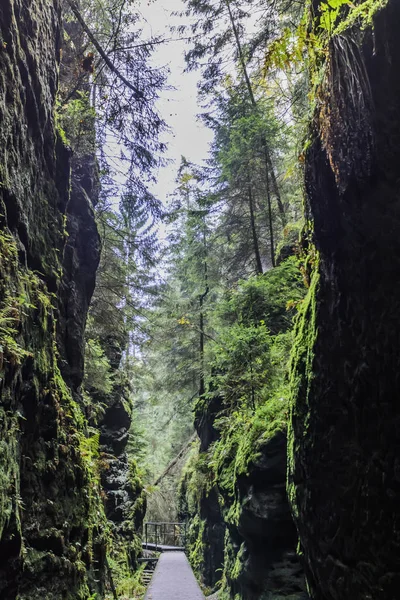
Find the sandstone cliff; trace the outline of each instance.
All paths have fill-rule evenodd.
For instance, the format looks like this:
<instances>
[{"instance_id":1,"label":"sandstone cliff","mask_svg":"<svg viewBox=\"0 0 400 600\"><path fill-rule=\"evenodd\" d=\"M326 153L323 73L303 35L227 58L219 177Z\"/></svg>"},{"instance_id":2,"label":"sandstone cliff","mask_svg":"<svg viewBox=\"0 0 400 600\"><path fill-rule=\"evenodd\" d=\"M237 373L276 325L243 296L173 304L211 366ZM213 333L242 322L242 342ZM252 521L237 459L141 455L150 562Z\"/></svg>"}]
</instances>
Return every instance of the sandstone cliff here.
<instances>
[{"instance_id":1,"label":"sandstone cliff","mask_svg":"<svg viewBox=\"0 0 400 600\"><path fill-rule=\"evenodd\" d=\"M60 140L55 124L54 107L58 81L58 63L60 55L60 8L58 2L6 0L0 6L0 209L1 216L0 299L1 354L0 450L0 596L9 600L68 598L83 600L103 588L107 525L100 496L99 478L94 467L94 445L87 432L79 395L83 375L83 335L88 307L94 287L100 247L90 196L94 199L90 165L86 163L74 168L71 181L70 152Z\"/></svg>"},{"instance_id":2,"label":"sandstone cliff","mask_svg":"<svg viewBox=\"0 0 400 600\"><path fill-rule=\"evenodd\" d=\"M398 363L399 359L399 239L400 213L399 180L400 48L398 37L400 22L400 4L392 0L360 29L347 29L331 41L327 57L327 76L319 91L322 113L316 115L306 158L306 180L309 216L313 224L308 240L308 259L311 266L311 284L302 319L298 323L296 348L292 374L294 400L291 431L289 489L312 598L320 600L393 600L398 597L400 577L399 560L399 413L397 402L399 391Z\"/></svg>"}]
</instances>

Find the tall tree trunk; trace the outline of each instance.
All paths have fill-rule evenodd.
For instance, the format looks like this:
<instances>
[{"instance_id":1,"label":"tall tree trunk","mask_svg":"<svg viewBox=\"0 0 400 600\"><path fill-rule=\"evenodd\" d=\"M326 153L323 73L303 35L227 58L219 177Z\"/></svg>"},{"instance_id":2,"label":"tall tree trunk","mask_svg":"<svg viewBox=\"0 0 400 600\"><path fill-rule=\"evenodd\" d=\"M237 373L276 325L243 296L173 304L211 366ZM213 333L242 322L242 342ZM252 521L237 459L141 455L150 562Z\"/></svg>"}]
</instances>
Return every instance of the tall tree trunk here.
<instances>
[{"instance_id":1,"label":"tall tree trunk","mask_svg":"<svg viewBox=\"0 0 400 600\"><path fill-rule=\"evenodd\" d=\"M282 202L278 184L272 162L270 153L265 135L263 135L262 144L265 161L265 175L267 182L267 187L269 187L268 182L270 176L274 195L276 198L282 224L285 225L287 221L284 207ZM242 46L240 39L239 34L230 6L230 0L225 0L226 5L235 39L239 57L239 59L251 103L254 109L257 109L257 104L251 82L248 72ZM271 200L269 195L268 204L270 205ZM271 239L271 246L273 246L273 242ZM269 212L272 213L269 206Z\"/></svg>"},{"instance_id":2,"label":"tall tree trunk","mask_svg":"<svg viewBox=\"0 0 400 600\"><path fill-rule=\"evenodd\" d=\"M204 373L205 369L204 358L204 345L205 341L204 324L204 301L209 291L208 278L207 253L206 235L205 228L205 224L204 222L203 235L203 242L205 255L204 262L204 277L205 289L204 293L199 296L199 306L200 310L199 321L199 327L200 333L199 342L200 364L199 396L202 396L205 392L205 380Z\"/></svg>"},{"instance_id":3,"label":"tall tree trunk","mask_svg":"<svg viewBox=\"0 0 400 600\"><path fill-rule=\"evenodd\" d=\"M275 257L275 250L274 233L273 228L272 207L269 180L267 176L266 183L266 194L267 198L268 216L268 220L270 239L270 252L272 268L276 266Z\"/></svg>"},{"instance_id":4,"label":"tall tree trunk","mask_svg":"<svg viewBox=\"0 0 400 600\"><path fill-rule=\"evenodd\" d=\"M269 152L265 137L264 137L262 142L265 161L266 178L268 179L270 176L272 187L272 191L277 201L278 208L282 224L284 226L286 225L287 221L285 210L282 202L278 184L274 168L272 163L271 156ZM270 191L269 193L268 201L270 205Z\"/></svg>"},{"instance_id":5,"label":"tall tree trunk","mask_svg":"<svg viewBox=\"0 0 400 600\"><path fill-rule=\"evenodd\" d=\"M246 85L248 90L251 103L255 108L257 105L251 83L249 75L247 69L243 51L242 46L240 39L239 34L231 9L230 4L230 0L224 0L228 11L229 17L234 35L238 52L239 57L239 61L242 69L245 80Z\"/></svg>"},{"instance_id":6,"label":"tall tree trunk","mask_svg":"<svg viewBox=\"0 0 400 600\"><path fill-rule=\"evenodd\" d=\"M199 321L199 327L200 333L199 342L200 364L200 369L199 392L199 396L202 396L205 392L204 362L204 315L203 308L205 293L199 297L200 312ZM209 291L207 289L206 293Z\"/></svg>"},{"instance_id":7,"label":"tall tree trunk","mask_svg":"<svg viewBox=\"0 0 400 600\"><path fill-rule=\"evenodd\" d=\"M251 186L249 183L248 190L248 197L250 213L250 217L251 227L253 239L253 245L256 264L256 269L258 274L262 274L263 270L260 253L255 219L254 206L253 196Z\"/></svg>"}]
</instances>

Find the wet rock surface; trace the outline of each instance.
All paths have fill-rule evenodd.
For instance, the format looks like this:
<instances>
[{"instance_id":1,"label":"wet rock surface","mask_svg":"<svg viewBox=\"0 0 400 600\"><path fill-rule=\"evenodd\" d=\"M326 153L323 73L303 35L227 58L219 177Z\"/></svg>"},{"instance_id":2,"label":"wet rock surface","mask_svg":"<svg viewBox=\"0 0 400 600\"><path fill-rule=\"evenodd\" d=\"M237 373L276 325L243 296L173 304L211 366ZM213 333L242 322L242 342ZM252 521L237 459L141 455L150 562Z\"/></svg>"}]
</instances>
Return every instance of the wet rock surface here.
<instances>
[{"instance_id":1,"label":"wet rock surface","mask_svg":"<svg viewBox=\"0 0 400 600\"><path fill-rule=\"evenodd\" d=\"M399 597L400 574L399 548L400 544L399 496L400 414L397 399L400 393L399 366L400 347L399 318L400 194L398 172L400 161L400 84L398 75L400 67L400 4L390 0L388 6L375 16L373 31L369 28L362 34L361 51L353 56L365 69L363 87L374 107L372 121L356 102L365 102L362 95L354 96L340 122L343 136L358 127L371 131L373 151L369 153L365 144L355 147L366 135L353 136L352 147L340 157L334 150L329 155L317 131L306 161L307 191L310 215L314 221L314 241L318 252L308 302L297 332L297 355L293 373L295 401L292 420L289 488L312 598L319 600L394 600ZM351 122L351 114L359 114L358 119ZM354 40L354 31L347 34Z\"/></svg>"},{"instance_id":2,"label":"wet rock surface","mask_svg":"<svg viewBox=\"0 0 400 600\"><path fill-rule=\"evenodd\" d=\"M91 526L93 513L99 509L82 448L83 433L79 389L83 373L83 332L97 265L99 244L88 192L84 203L80 194L70 194L71 154L57 137L54 114L60 52L60 7L58 2L4 0L0 6L0 310L3 319L13 313L6 335L2 335L0 379L0 597L6 600L68 599L85 600L95 591L101 591L101 564L104 545L100 532ZM70 235L67 242L65 223Z\"/></svg>"},{"instance_id":3,"label":"wet rock surface","mask_svg":"<svg viewBox=\"0 0 400 600\"><path fill-rule=\"evenodd\" d=\"M267 598L271 600L287 598L294 600L304 600L308 598L305 588L304 573L296 553L297 536L286 493L286 435L280 431L263 446L259 459L250 467L248 476L238 478L237 487L237 501L240 506L238 525L228 524L229 538L226 543L227 568L225 569L232 595L239 594L240 598L250 599Z\"/></svg>"}]
</instances>

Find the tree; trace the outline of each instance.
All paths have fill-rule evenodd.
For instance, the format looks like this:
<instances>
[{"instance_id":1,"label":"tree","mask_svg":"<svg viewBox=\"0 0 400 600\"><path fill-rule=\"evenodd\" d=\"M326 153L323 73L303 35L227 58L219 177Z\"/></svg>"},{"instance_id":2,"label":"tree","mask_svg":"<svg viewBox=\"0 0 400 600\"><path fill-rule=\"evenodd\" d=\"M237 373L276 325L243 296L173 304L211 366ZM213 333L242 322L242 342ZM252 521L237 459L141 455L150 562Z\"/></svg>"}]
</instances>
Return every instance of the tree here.
<instances>
[{"instance_id":1,"label":"tree","mask_svg":"<svg viewBox=\"0 0 400 600\"><path fill-rule=\"evenodd\" d=\"M250 53L247 48L245 23L250 17L255 2L250 1L240 4L231 0L215 0L210 2L205 0L187 0L187 9L185 14L187 17L196 16L198 20L191 26L192 41L192 49L185 55L189 69L201 67L203 75L203 82L200 89L203 96L214 96L219 94L227 76L234 74L238 80L238 85L242 85L246 91L248 103L255 114L260 112L259 102L260 94L255 83L259 77L259 67L252 73L250 62L255 55L255 48L260 42L254 44ZM274 236L272 224L272 194L275 198L282 224L286 225L286 216L272 158L272 154L269 141L265 133L260 137L263 154L266 204L271 224L270 228L271 246L274 250ZM265 2L260 1L257 8L265 6ZM272 266L276 260L272 251ZM234 62L235 68L230 63L230 58Z\"/></svg>"},{"instance_id":2,"label":"tree","mask_svg":"<svg viewBox=\"0 0 400 600\"><path fill-rule=\"evenodd\" d=\"M64 39L61 69L61 82L59 94L59 112L62 116L70 111L71 105L82 92L86 93L90 106L96 115L96 139L97 157L100 167L103 194L108 196L110 202L115 202L115 197L122 194L124 184L155 216L160 214L160 205L147 188L146 179L151 178L153 169L161 163L165 145L159 141L159 135L165 125L155 109L155 102L165 81L165 71L150 66L149 61L154 45L158 43L159 39L143 40L138 16L132 0L105 0L101 3L96 3L91 0L64 0Z\"/></svg>"}]
</instances>

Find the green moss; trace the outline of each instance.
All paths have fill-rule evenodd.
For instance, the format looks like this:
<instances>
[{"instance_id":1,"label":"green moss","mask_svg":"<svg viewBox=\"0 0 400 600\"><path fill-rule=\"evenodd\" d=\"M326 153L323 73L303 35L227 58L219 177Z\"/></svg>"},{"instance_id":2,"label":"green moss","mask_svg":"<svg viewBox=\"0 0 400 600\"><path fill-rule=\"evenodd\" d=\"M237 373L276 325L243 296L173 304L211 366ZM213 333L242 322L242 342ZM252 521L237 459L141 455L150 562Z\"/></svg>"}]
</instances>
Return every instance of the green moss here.
<instances>
[{"instance_id":1,"label":"green moss","mask_svg":"<svg viewBox=\"0 0 400 600\"><path fill-rule=\"evenodd\" d=\"M117 591L118 597L137 599L142 598L145 591L145 589L141 581L141 576L144 565L132 567L132 553L138 553L137 544L137 539L130 543L116 535L112 546L109 550L108 559L109 570ZM106 600L114 598L113 596L106 594ZM140 547L141 551L141 544L139 539Z\"/></svg>"},{"instance_id":2,"label":"green moss","mask_svg":"<svg viewBox=\"0 0 400 600\"><path fill-rule=\"evenodd\" d=\"M312 377L312 370L314 354L314 344L317 336L316 317L317 311L316 300L319 283L319 259L314 266L310 287L307 295L301 307L298 317L295 329L294 342L292 351L291 362L290 379L291 391L295 393L302 379L303 374L309 381Z\"/></svg>"},{"instance_id":3,"label":"green moss","mask_svg":"<svg viewBox=\"0 0 400 600\"><path fill-rule=\"evenodd\" d=\"M184 495L186 510L190 516L196 514L202 497L208 495L212 488L214 483L213 471L210 467L209 460L209 453L199 453L198 441L193 447L185 466L183 470L182 478L179 485L178 494L182 499Z\"/></svg>"},{"instance_id":4,"label":"green moss","mask_svg":"<svg viewBox=\"0 0 400 600\"><path fill-rule=\"evenodd\" d=\"M56 556L52 551L40 551L30 547L25 549L23 554L24 564L24 573L33 581L37 581L39 584L31 584L29 591L24 592L23 596L24 600L35 600L39 597L44 600L52 600L60 595L60 582L56 576L48 585L45 593L40 584L37 575L44 571L63 574L64 578L70 578L75 581L75 585L71 585L71 589L64 592L62 597L66 600L87 600L90 596L90 592L87 584L84 579L86 572L86 567L85 563L79 560L72 561L64 557ZM77 584L77 575L81 579L81 583Z\"/></svg>"},{"instance_id":5,"label":"green moss","mask_svg":"<svg viewBox=\"0 0 400 600\"><path fill-rule=\"evenodd\" d=\"M294 467L294 457L299 439L294 437L294 420L301 419L304 434L306 434L309 415L308 401L310 386L314 376L313 371L315 344L318 336L317 319L317 297L320 277L319 272L319 260L317 260L314 267L309 290L299 314L295 330L295 336L292 353L290 375L291 402L290 407L290 422L288 430L288 471L289 475L288 488L288 494L292 509L296 514L297 510L295 498L296 489L289 476ZM301 405L298 398L302 398ZM300 432L296 432L297 437Z\"/></svg>"},{"instance_id":6,"label":"green moss","mask_svg":"<svg viewBox=\"0 0 400 600\"><path fill-rule=\"evenodd\" d=\"M132 489L135 495L139 495L142 493L143 489L142 475L141 471L138 466L137 461L131 457L129 457L129 481L132 487Z\"/></svg>"},{"instance_id":7,"label":"green moss","mask_svg":"<svg viewBox=\"0 0 400 600\"><path fill-rule=\"evenodd\" d=\"M283 231L282 238L278 244L276 248L276 254L277 260L279 263L279 257L284 254L286 248L290 248L292 254L299 245L300 239L300 235L304 224L302 219L295 222L288 223L285 227Z\"/></svg>"},{"instance_id":8,"label":"green moss","mask_svg":"<svg viewBox=\"0 0 400 600\"><path fill-rule=\"evenodd\" d=\"M230 579L234 581L239 579L245 570L244 568L245 542L243 542L240 547L238 552L236 553L233 566L229 574Z\"/></svg>"},{"instance_id":9,"label":"green moss","mask_svg":"<svg viewBox=\"0 0 400 600\"><path fill-rule=\"evenodd\" d=\"M373 26L373 20L376 14L384 8L388 4L388 0L365 0L357 6L353 4L351 7L347 16L342 22L338 24L334 31L334 35L341 35L344 31L352 29L357 24L362 29Z\"/></svg>"},{"instance_id":10,"label":"green moss","mask_svg":"<svg viewBox=\"0 0 400 600\"><path fill-rule=\"evenodd\" d=\"M62 546L63 529L66 525L61 526L63 514L69 526L87 531L87 541L84 547L69 546L64 556L56 556L50 551L39 552L25 545L20 522L20 511L26 509L20 498L19 461L20 414L6 408L7 404L13 404L13 391L8 387L2 397L3 405L0 409L0 536L5 528L10 528L12 519L12 534L22 537L21 557L26 574L31 571L40 579L39 573L53 569L55 587L59 573L76 581L66 599L87 600L90 594L86 583L88 565L94 558L94 547L109 544L110 536L101 496L100 473L98 466L99 454L99 433L88 433L87 424L81 408L74 399L60 372L56 338L55 295L50 292L39 274L20 265L16 241L9 231L3 230L0 234L0 371L3 377L14 377L29 359L33 362L32 373L32 402L48 406L54 411L55 438L50 442L39 441L29 450L29 468L24 477L32 477L32 487L44 476L50 476L62 491L67 477L74 493L70 497L61 494L57 502L51 502L51 510L55 512L54 524L60 522L60 529L47 527L45 516L38 532L46 544L48 539ZM33 587L32 598L44 595ZM59 591L49 591L49 597L55 597Z\"/></svg>"},{"instance_id":11,"label":"green moss","mask_svg":"<svg viewBox=\"0 0 400 600\"><path fill-rule=\"evenodd\" d=\"M17 445L19 428L17 416L10 412L6 412L3 407L0 407L0 538L4 529L9 523L14 509L18 506L19 474L19 470L17 450Z\"/></svg>"},{"instance_id":12,"label":"green moss","mask_svg":"<svg viewBox=\"0 0 400 600\"><path fill-rule=\"evenodd\" d=\"M200 518L199 514L196 514L191 521L188 532L189 548L189 559L195 573L200 577L203 570L206 548L204 542L204 537L206 522Z\"/></svg>"},{"instance_id":13,"label":"green moss","mask_svg":"<svg viewBox=\"0 0 400 600\"><path fill-rule=\"evenodd\" d=\"M64 105L56 104L56 117L57 131L60 138L64 144L71 147L77 157L94 153L96 149L95 121L96 117L95 109L91 106L88 92L78 91L75 97Z\"/></svg>"},{"instance_id":14,"label":"green moss","mask_svg":"<svg viewBox=\"0 0 400 600\"><path fill-rule=\"evenodd\" d=\"M240 595L233 594L233 590L237 585L238 581L245 570L244 562L245 558L245 545L243 542L238 549L232 542L229 530L227 530L225 536L224 569L221 582L221 590L218 598L225 600L241 600Z\"/></svg>"}]
</instances>

